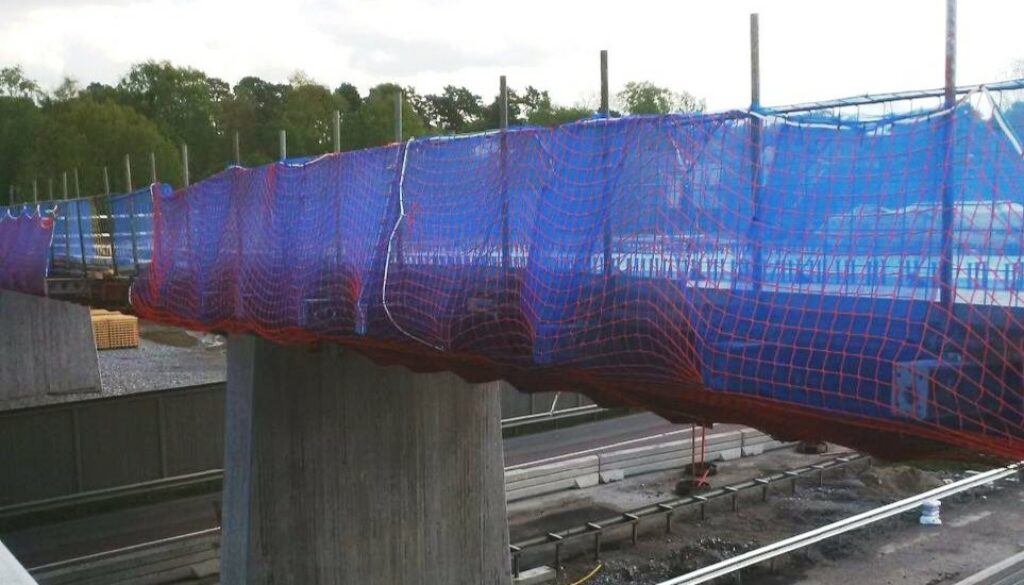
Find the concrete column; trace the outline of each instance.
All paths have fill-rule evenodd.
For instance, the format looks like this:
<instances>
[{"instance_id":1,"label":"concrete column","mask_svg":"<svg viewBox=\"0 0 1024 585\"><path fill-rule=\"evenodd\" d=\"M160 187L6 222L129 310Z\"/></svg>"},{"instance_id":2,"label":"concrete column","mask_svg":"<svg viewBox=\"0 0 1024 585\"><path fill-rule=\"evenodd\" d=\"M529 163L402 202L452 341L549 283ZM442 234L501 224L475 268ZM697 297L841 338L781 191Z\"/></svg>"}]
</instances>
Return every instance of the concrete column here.
<instances>
[{"instance_id":1,"label":"concrete column","mask_svg":"<svg viewBox=\"0 0 1024 585\"><path fill-rule=\"evenodd\" d=\"M0 541L0 583L7 585L37 585L37 583L2 543Z\"/></svg>"},{"instance_id":2,"label":"concrete column","mask_svg":"<svg viewBox=\"0 0 1024 585\"><path fill-rule=\"evenodd\" d=\"M101 386L98 362L89 309L79 305L8 291L0 291L0 409L47 403L46 395L57 395L101 392Z\"/></svg>"},{"instance_id":3,"label":"concrete column","mask_svg":"<svg viewBox=\"0 0 1024 585\"><path fill-rule=\"evenodd\" d=\"M473 386L450 374L417 374L398 367L380 367L352 351L332 347L314 353L304 348L279 346L247 335L229 339L223 536L220 581L226 585L261 584L285 585L510 584L498 385Z\"/></svg>"}]
</instances>

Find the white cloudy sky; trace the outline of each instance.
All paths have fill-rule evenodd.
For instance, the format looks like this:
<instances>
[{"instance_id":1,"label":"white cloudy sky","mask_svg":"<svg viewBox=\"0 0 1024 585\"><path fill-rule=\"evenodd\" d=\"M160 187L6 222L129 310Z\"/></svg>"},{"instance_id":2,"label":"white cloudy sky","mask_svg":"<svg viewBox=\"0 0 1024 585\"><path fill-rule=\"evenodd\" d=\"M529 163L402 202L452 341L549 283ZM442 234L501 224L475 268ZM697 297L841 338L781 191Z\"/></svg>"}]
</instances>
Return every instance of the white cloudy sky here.
<instances>
[{"instance_id":1,"label":"white cloudy sky","mask_svg":"<svg viewBox=\"0 0 1024 585\"><path fill-rule=\"evenodd\" d=\"M162 58L198 68L233 83L247 73L282 82L298 69L331 86L347 80L362 88L391 79L429 93L446 84L465 85L488 98L496 91L498 74L507 73L513 88L529 84L548 89L562 103L594 101L598 80L598 50L610 49L612 90L629 80L648 80L705 97L713 110L744 106L749 100L748 13L761 13L763 103L770 105L872 92L936 87L942 85L945 0L677 0L673 1L469 0L0 0L0 64L22 64L29 75L52 87L66 74L83 81L115 82L133 62ZM963 84L1006 78L1014 59L1024 59L1024 0L960 0L959 82Z\"/></svg>"}]
</instances>

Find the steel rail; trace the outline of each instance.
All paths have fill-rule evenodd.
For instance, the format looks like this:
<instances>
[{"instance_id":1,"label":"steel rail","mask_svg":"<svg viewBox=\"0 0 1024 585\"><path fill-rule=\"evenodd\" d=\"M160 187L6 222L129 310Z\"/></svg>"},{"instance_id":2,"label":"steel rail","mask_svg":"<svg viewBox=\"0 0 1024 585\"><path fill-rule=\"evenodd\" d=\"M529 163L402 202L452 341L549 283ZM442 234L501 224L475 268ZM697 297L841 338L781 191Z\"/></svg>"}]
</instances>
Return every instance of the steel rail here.
<instances>
[{"instance_id":1,"label":"steel rail","mask_svg":"<svg viewBox=\"0 0 1024 585\"><path fill-rule=\"evenodd\" d=\"M1024 463L1018 463L1013 465L976 474L964 479L836 522L734 557L698 570L659 583L659 585L696 585L733 573L747 567L769 561L777 557L852 530L860 528L901 513L917 508L924 502L930 500L939 500L1002 479L1018 474L1024 469Z\"/></svg>"},{"instance_id":2,"label":"steel rail","mask_svg":"<svg viewBox=\"0 0 1024 585\"><path fill-rule=\"evenodd\" d=\"M174 536L95 553L36 566L26 569L31 573L36 573L60 570L69 568L79 565L115 558L122 555L137 553L196 540L212 537L218 537L222 528L218 526L186 534Z\"/></svg>"},{"instance_id":3,"label":"steel rail","mask_svg":"<svg viewBox=\"0 0 1024 585\"><path fill-rule=\"evenodd\" d=\"M670 533L673 514L680 509L699 505L702 520L705 516L707 504L713 500L730 497L733 512L737 510L739 493L753 489L762 489L762 502L767 499L769 485L789 481L791 493L795 492L797 478L817 473L820 486L827 471L844 468L852 463L866 461L870 464L870 457L857 453L831 459L824 462L800 467L752 479L731 484L695 495L674 498L651 504L613 516L556 532L549 532L512 543L510 547L514 574L520 575L520 557L528 551L545 547L554 547L555 568L561 564L561 549L569 542L585 538L593 538L595 558L599 558L603 533L616 527L631 526L631 539L635 545L639 537L639 522L646 518L664 516L666 533Z\"/></svg>"}]
</instances>

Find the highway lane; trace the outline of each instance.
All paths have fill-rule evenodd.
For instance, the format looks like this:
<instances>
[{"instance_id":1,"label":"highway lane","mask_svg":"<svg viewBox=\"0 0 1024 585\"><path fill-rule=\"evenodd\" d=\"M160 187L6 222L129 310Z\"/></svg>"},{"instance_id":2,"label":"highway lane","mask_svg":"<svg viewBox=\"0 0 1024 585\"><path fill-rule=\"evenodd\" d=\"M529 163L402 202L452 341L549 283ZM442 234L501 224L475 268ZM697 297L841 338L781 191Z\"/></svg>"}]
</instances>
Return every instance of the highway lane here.
<instances>
[{"instance_id":1,"label":"highway lane","mask_svg":"<svg viewBox=\"0 0 1024 585\"><path fill-rule=\"evenodd\" d=\"M106 512L56 523L19 530L0 536L20 561L30 567L218 526L217 511L220 499L220 493L186 497L164 502ZM508 467L595 453L603 450L620 449L689 438L690 425L674 425L652 414L641 413L587 423L566 428L510 438L505 441L505 460ZM714 432L725 432L737 427L733 425L715 426Z\"/></svg>"}]
</instances>

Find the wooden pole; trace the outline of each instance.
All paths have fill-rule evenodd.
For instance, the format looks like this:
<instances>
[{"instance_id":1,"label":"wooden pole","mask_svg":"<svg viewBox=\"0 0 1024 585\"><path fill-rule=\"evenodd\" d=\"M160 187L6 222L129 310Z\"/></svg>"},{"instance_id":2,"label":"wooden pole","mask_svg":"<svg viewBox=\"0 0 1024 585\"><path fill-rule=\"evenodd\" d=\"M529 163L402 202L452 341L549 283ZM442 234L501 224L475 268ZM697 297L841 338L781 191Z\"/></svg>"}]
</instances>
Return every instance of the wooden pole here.
<instances>
[{"instance_id":1,"label":"wooden pole","mask_svg":"<svg viewBox=\"0 0 1024 585\"><path fill-rule=\"evenodd\" d=\"M954 214L953 191L953 146L956 134L955 121L955 112L950 112L946 126L946 142L944 159L941 220L942 224L940 262L940 304L947 312L947 317L951 316L953 308L953 246ZM957 0L946 0L945 76L944 106L948 109L954 108L956 104L955 84L956 80L957 26Z\"/></svg>"},{"instance_id":2,"label":"wooden pole","mask_svg":"<svg viewBox=\"0 0 1024 585\"><path fill-rule=\"evenodd\" d=\"M73 168L73 179L74 193L76 198L79 198L81 195L80 190L79 173L77 168Z\"/></svg>"},{"instance_id":3,"label":"wooden pole","mask_svg":"<svg viewBox=\"0 0 1024 585\"><path fill-rule=\"evenodd\" d=\"M240 139L239 132L235 131L233 134L233 158L235 165L241 166L240 145Z\"/></svg>"},{"instance_id":4,"label":"wooden pole","mask_svg":"<svg viewBox=\"0 0 1024 585\"><path fill-rule=\"evenodd\" d=\"M104 193L109 195L111 191L110 184L109 174L107 166L103 166L103 171Z\"/></svg>"},{"instance_id":5,"label":"wooden pole","mask_svg":"<svg viewBox=\"0 0 1024 585\"><path fill-rule=\"evenodd\" d=\"M287 158L287 137L286 130L283 129L279 131L279 151L280 161L284 162Z\"/></svg>"},{"instance_id":6,"label":"wooden pole","mask_svg":"<svg viewBox=\"0 0 1024 585\"><path fill-rule=\"evenodd\" d=\"M32 185L33 199L33 203L37 204L39 200L38 197L38 186L37 179L33 178Z\"/></svg>"},{"instance_id":7,"label":"wooden pole","mask_svg":"<svg viewBox=\"0 0 1024 585\"><path fill-rule=\"evenodd\" d=\"M333 132L333 151L338 154L341 150L341 136L340 125L341 127L340 111L336 110L333 113L333 122L332 126Z\"/></svg>"},{"instance_id":8,"label":"wooden pole","mask_svg":"<svg viewBox=\"0 0 1024 585\"><path fill-rule=\"evenodd\" d=\"M68 176L67 172L65 170L62 174L62 198L66 200L69 199Z\"/></svg>"},{"instance_id":9,"label":"wooden pole","mask_svg":"<svg viewBox=\"0 0 1024 585\"><path fill-rule=\"evenodd\" d=\"M762 146L763 136L762 119L751 115L750 122L751 195L752 216L749 229L752 248L751 269L751 285L754 292L761 292L763 283L763 267L762 198ZM753 12L750 16L751 111L756 111L760 106L759 28L759 15Z\"/></svg>"},{"instance_id":10,"label":"wooden pole","mask_svg":"<svg viewBox=\"0 0 1024 585\"><path fill-rule=\"evenodd\" d=\"M158 182L157 163L155 153L151 151L150 156L150 174L151 184L154 184Z\"/></svg>"}]
</instances>

